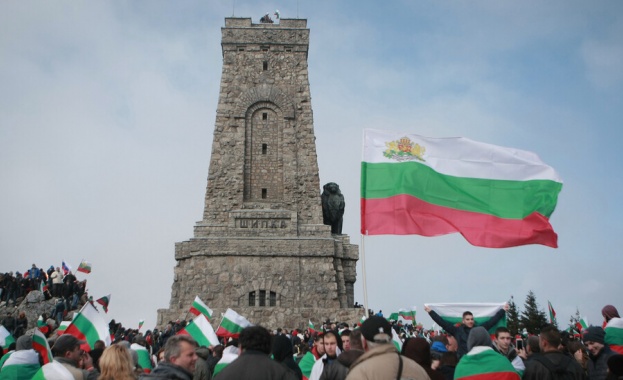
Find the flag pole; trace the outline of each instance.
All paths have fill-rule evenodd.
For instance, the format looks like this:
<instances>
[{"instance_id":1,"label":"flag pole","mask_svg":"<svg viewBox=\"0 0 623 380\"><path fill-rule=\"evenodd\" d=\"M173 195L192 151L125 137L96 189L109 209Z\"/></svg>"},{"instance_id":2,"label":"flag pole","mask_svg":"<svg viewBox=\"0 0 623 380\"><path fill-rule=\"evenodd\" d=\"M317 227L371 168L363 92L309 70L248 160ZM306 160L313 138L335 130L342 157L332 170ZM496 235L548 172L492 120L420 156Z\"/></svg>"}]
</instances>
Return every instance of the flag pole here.
<instances>
[{"instance_id":1,"label":"flag pole","mask_svg":"<svg viewBox=\"0 0 623 380\"><path fill-rule=\"evenodd\" d=\"M365 310L364 314L367 319L369 317L368 310L369 310L368 305L368 301L367 284L366 275L365 254L365 249L364 236L366 235L361 234L361 238L362 258L362 267L363 277L364 299L364 306Z\"/></svg>"}]
</instances>

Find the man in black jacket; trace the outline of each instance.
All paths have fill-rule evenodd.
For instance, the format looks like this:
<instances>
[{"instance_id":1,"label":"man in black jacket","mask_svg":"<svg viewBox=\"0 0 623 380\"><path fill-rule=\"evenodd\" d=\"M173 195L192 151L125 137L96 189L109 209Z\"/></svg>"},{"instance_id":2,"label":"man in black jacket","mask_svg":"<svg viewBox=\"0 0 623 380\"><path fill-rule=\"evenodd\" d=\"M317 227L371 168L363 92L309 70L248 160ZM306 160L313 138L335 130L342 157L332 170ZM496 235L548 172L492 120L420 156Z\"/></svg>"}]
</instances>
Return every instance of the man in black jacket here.
<instances>
[{"instance_id":1,"label":"man in black jacket","mask_svg":"<svg viewBox=\"0 0 623 380\"><path fill-rule=\"evenodd\" d=\"M553 326L549 325L540 330L539 343L541 353L536 353L531 356L531 359L526 362L526 369L523 376L523 380L545 380L561 378L565 378L577 380L581 380L585 378L583 369L573 357L566 355L557 349L561 341L560 332Z\"/></svg>"},{"instance_id":2,"label":"man in black jacket","mask_svg":"<svg viewBox=\"0 0 623 380\"><path fill-rule=\"evenodd\" d=\"M236 380L243 379L266 380L297 380L294 372L286 367L272 360L269 356L271 352L271 337L269 332L264 327L258 326L250 326L242 330L239 337L239 346L241 351L241 355L219 372L216 378L220 380Z\"/></svg>"},{"instance_id":3,"label":"man in black jacket","mask_svg":"<svg viewBox=\"0 0 623 380\"><path fill-rule=\"evenodd\" d=\"M456 338L458 345L457 355L460 358L468 352L467 347L467 341L471 330L476 325L473 314L469 311L465 311L462 316L462 323L460 326L456 326L444 320L434 311L425 304L425 311L429 313L430 317L448 333ZM483 327L487 330L496 325L500 319L502 319L509 307L506 303L503 308L498 311L493 317L479 325Z\"/></svg>"}]
</instances>

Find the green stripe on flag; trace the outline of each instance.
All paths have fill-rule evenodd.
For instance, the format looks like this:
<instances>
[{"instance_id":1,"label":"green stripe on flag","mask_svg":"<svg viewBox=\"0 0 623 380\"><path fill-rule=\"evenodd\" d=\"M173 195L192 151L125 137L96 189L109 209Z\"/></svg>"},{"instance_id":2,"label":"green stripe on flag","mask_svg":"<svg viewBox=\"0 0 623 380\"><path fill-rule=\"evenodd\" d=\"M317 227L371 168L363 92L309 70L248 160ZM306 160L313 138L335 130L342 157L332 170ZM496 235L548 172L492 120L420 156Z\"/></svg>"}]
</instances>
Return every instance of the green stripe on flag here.
<instances>
[{"instance_id":1,"label":"green stripe on flag","mask_svg":"<svg viewBox=\"0 0 623 380\"><path fill-rule=\"evenodd\" d=\"M361 171L361 197L365 199L381 199L403 194L410 195L429 203L440 206L496 216L509 219L522 219L535 211L547 217L552 214L556 206L558 195L562 188L562 184L551 180L530 180L526 181L465 178L441 174L421 163L411 161L399 163L372 163L362 162Z\"/></svg>"},{"instance_id":2,"label":"green stripe on flag","mask_svg":"<svg viewBox=\"0 0 623 380\"><path fill-rule=\"evenodd\" d=\"M233 322L226 318L223 318L219 328L223 328L230 333L234 333L233 334L241 332L243 328L239 325Z\"/></svg>"},{"instance_id":3,"label":"green stripe on flag","mask_svg":"<svg viewBox=\"0 0 623 380\"><path fill-rule=\"evenodd\" d=\"M463 356L456 367L454 379L472 379L477 377L479 379L498 379L505 380L507 379L520 380L520 376L514 369L509 360L492 349L484 349L484 351L474 354L468 354Z\"/></svg>"},{"instance_id":4,"label":"green stripe on flag","mask_svg":"<svg viewBox=\"0 0 623 380\"><path fill-rule=\"evenodd\" d=\"M80 313L78 313L74 319L71 324L64 332L79 337L83 337L89 344L92 348L95 342L101 339L99 335L96 328L91 321Z\"/></svg>"}]
</instances>

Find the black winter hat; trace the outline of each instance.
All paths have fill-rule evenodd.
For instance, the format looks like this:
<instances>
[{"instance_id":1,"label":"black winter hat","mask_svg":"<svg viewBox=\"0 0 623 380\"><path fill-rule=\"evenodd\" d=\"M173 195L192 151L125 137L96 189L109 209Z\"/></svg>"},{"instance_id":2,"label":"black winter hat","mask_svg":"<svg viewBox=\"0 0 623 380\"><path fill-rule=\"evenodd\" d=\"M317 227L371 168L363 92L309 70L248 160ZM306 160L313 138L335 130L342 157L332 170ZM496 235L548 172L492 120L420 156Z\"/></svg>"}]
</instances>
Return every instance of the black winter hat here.
<instances>
[{"instance_id":1,"label":"black winter hat","mask_svg":"<svg viewBox=\"0 0 623 380\"><path fill-rule=\"evenodd\" d=\"M605 333L603 329L601 327L597 326L591 326L584 330L583 336L583 340L585 343L589 341L604 344Z\"/></svg>"}]
</instances>

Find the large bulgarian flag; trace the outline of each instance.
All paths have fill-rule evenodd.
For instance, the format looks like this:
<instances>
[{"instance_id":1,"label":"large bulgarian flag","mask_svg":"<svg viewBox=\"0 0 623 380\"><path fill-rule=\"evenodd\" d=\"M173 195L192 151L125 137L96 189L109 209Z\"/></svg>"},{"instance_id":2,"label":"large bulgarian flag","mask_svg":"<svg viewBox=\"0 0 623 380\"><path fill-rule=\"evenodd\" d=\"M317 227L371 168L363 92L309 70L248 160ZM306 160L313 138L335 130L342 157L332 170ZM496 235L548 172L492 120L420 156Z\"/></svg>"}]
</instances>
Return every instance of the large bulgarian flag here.
<instances>
[{"instance_id":1,"label":"large bulgarian flag","mask_svg":"<svg viewBox=\"0 0 623 380\"><path fill-rule=\"evenodd\" d=\"M612 318L608 323L605 328L605 343L610 346L611 349L619 354L623 354L623 318Z\"/></svg>"},{"instance_id":2,"label":"large bulgarian flag","mask_svg":"<svg viewBox=\"0 0 623 380\"><path fill-rule=\"evenodd\" d=\"M531 244L540 244L557 248L557 236L548 220L555 209L562 182L555 170L542 162L537 155L531 152L487 144L463 138L428 138L415 135L366 129L364 133L363 159L361 174L361 233L365 235L378 235L382 234L435 236L459 232L472 245L485 247L500 248Z\"/></svg>"},{"instance_id":3,"label":"large bulgarian flag","mask_svg":"<svg viewBox=\"0 0 623 380\"><path fill-rule=\"evenodd\" d=\"M462 357L455 369L454 379L489 380L520 380L521 378L514 368L509 360L489 347L475 347L467 354Z\"/></svg>"},{"instance_id":4,"label":"large bulgarian flag","mask_svg":"<svg viewBox=\"0 0 623 380\"><path fill-rule=\"evenodd\" d=\"M251 324L248 320L231 309L228 308L225 313L219 326L216 332L216 336L227 338L237 338L242 330L246 327L251 326Z\"/></svg>"},{"instance_id":5,"label":"large bulgarian flag","mask_svg":"<svg viewBox=\"0 0 623 380\"><path fill-rule=\"evenodd\" d=\"M444 320L452 324L457 325L462 323L463 316L462 316L465 311L469 311L473 314L476 326L481 324L487 321L494 316L498 311L504 307L505 303L436 303L434 304L424 304L433 310ZM500 319L500 321L488 330L490 334L494 334L496 329L501 326L506 327L506 315Z\"/></svg>"},{"instance_id":6,"label":"large bulgarian flag","mask_svg":"<svg viewBox=\"0 0 623 380\"><path fill-rule=\"evenodd\" d=\"M203 346L207 347L211 346L215 346L219 344L218 338L212 326L208 320L205 315L201 314L193 320L193 322L188 324L185 328L178 332L178 334L188 335L194 338L197 342L199 346Z\"/></svg>"},{"instance_id":7,"label":"large bulgarian flag","mask_svg":"<svg viewBox=\"0 0 623 380\"><path fill-rule=\"evenodd\" d=\"M13 335L2 325L0 325L0 347L2 347L4 353L8 352L8 348L10 344L16 342L16 341Z\"/></svg>"},{"instance_id":8,"label":"large bulgarian flag","mask_svg":"<svg viewBox=\"0 0 623 380\"><path fill-rule=\"evenodd\" d=\"M197 316L201 315L202 314L209 320L212 318L213 310L208 307L199 297L197 295L189 311L193 314Z\"/></svg>"},{"instance_id":9,"label":"large bulgarian flag","mask_svg":"<svg viewBox=\"0 0 623 380\"><path fill-rule=\"evenodd\" d=\"M100 340L104 341L106 346L111 345L111 339L108 325L103 318L91 303L87 302L81 310L74 317L70 325L66 328L64 333L73 335L79 339L84 340L88 343L89 347L93 348L96 341Z\"/></svg>"},{"instance_id":10,"label":"large bulgarian flag","mask_svg":"<svg viewBox=\"0 0 623 380\"><path fill-rule=\"evenodd\" d=\"M42 332L35 328L32 340L32 348L40 354L43 360L44 365L49 363L53 361L53 356L49 345L47 340L45 336Z\"/></svg>"}]
</instances>

